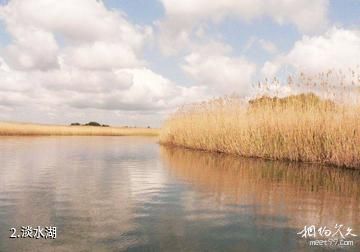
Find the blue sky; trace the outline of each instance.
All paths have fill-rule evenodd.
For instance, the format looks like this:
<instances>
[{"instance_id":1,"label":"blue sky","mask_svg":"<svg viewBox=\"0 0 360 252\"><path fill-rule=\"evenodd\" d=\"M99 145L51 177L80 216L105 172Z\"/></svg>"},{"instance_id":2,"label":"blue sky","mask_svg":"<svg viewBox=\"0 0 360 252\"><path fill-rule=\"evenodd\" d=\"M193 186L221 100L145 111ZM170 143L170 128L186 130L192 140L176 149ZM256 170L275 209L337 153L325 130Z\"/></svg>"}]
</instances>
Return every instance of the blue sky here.
<instances>
[{"instance_id":1,"label":"blue sky","mask_svg":"<svg viewBox=\"0 0 360 252\"><path fill-rule=\"evenodd\" d=\"M135 23L143 25L146 24L150 24L164 16L164 10L163 6L160 1L152 0L130 0L132 1L126 0L106 0L105 3L109 8L119 9L125 12L130 20Z\"/></svg>"},{"instance_id":2,"label":"blue sky","mask_svg":"<svg viewBox=\"0 0 360 252\"><path fill-rule=\"evenodd\" d=\"M85 120L90 116L110 124L159 124L180 105L235 93L243 97L249 97L254 93L251 89L252 84L267 77L280 76L302 71L312 74L333 69L351 68L359 70L360 60L360 0L260 0L255 2L250 0L209 1L201 0L102 0L61 0L0 0L0 121L26 121L64 123Z\"/></svg>"}]
</instances>

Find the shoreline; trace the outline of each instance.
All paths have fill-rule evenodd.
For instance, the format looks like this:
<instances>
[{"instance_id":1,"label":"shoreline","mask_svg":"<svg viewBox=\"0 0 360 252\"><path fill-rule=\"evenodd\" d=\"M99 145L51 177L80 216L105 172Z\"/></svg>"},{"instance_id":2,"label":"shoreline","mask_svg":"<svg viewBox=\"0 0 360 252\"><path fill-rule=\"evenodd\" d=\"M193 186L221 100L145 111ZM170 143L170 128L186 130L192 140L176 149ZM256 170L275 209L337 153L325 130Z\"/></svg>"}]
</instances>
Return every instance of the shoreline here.
<instances>
[{"instance_id":1,"label":"shoreline","mask_svg":"<svg viewBox=\"0 0 360 252\"><path fill-rule=\"evenodd\" d=\"M138 128L116 127L107 127L85 126L72 126L50 125L39 124L23 123L16 123L0 122L0 136L145 136L158 137L160 129L154 128Z\"/></svg>"},{"instance_id":2,"label":"shoreline","mask_svg":"<svg viewBox=\"0 0 360 252\"><path fill-rule=\"evenodd\" d=\"M250 156L240 155L236 153L217 151L213 151L205 149L196 149L196 148L179 145L159 141L159 145L170 149L178 149L186 151L192 151L196 152L203 153L218 155L222 155L237 158L260 160L272 162L292 163L296 164L313 165L315 165L332 168L339 169L353 170L360 171L360 167L347 166L343 166L337 165L330 163L318 162L293 160L284 158L285 159L276 159L268 158L260 156Z\"/></svg>"}]
</instances>

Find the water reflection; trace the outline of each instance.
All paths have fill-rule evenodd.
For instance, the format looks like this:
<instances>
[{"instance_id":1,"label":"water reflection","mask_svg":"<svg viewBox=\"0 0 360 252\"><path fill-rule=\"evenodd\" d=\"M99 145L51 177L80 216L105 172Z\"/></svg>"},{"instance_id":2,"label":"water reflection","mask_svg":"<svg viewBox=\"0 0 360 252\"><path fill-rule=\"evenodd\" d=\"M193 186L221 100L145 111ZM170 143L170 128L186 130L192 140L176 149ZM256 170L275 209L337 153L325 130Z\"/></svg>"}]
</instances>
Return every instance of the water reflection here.
<instances>
[{"instance_id":1,"label":"water reflection","mask_svg":"<svg viewBox=\"0 0 360 252\"><path fill-rule=\"evenodd\" d=\"M245 213L255 216L254 224L260 227L268 226L275 227L284 227L299 230L305 225L328 226L333 226L338 223L353 227L360 235L360 217L359 213L360 207L360 170L345 170L310 164L302 164L291 162L282 162L266 161L259 159L252 159L240 158L227 155L197 152L179 148L161 147L161 154L172 173L177 177L191 184L204 194L211 194L216 199L212 204L227 205L234 205ZM204 216L200 211L199 216L191 216L195 220Z\"/></svg>"},{"instance_id":2,"label":"water reflection","mask_svg":"<svg viewBox=\"0 0 360 252\"><path fill-rule=\"evenodd\" d=\"M19 138L0 138L0 251L211 251L279 251L279 247L289 251L309 248L295 235L303 225L312 224L332 225L337 222L351 226L359 231L359 172L330 169L323 167L287 163L267 162L158 146L156 139L129 137L59 137ZM24 225L39 226L53 225L58 227L58 239L52 240L8 239L11 227L19 227Z\"/></svg>"},{"instance_id":3,"label":"water reflection","mask_svg":"<svg viewBox=\"0 0 360 252\"><path fill-rule=\"evenodd\" d=\"M37 251L40 247L42 251L52 251L55 247L57 251L108 251L114 249L121 250L142 242L142 237L123 235L137 229L133 219L137 217L133 210L139 202L146 202L163 185L163 175L156 155L158 151L155 140L143 138L116 138L109 137L105 138L68 137L62 138L52 137L46 138L0 138L0 251ZM22 239L8 240L10 226L19 228L23 225L38 226L57 225L58 233L58 239L51 241Z\"/></svg>"}]
</instances>

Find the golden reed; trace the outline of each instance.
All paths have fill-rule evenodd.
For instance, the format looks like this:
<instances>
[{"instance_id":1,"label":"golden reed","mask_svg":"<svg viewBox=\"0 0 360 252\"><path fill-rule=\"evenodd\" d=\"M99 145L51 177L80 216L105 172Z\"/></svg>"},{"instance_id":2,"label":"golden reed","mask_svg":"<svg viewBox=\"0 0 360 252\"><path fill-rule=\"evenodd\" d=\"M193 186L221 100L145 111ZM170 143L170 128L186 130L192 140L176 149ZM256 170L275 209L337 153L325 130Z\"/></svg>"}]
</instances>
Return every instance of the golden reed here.
<instances>
[{"instance_id":1,"label":"golden reed","mask_svg":"<svg viewBox=\"0 0 360 252\"><path fill-rule=\"evenodd\" d=\"M104 127L82 126L68 126L46 125L32 124L10 123L0 123L0 136L37 136L46 135L69 136L156 136L159 134L158 129L142 128L128 128Z\"/></svg>"},{"instance_id":2,"label":"golden reed","mask_svg":"<svg viewBox=\"0 0 360 252\"><path fill-rule=\"evenodd\" d=\"M284 160L310 162L355 168L360 168L360 106L357 102L346 103L335 102L329 99L322 99L312 93L294 95L283 98L264 96L245 102L239 98L233 97L227 97L216 99L182 108L166 121L160 133L160 143L207 151L227 153L250 157L256 157L275 160ZM310 84L316 86L316 82L309 81ZM322 80L320 86L327 82ZM351 95L355 92L353 87Z\"/></svg>"}]
</instances>

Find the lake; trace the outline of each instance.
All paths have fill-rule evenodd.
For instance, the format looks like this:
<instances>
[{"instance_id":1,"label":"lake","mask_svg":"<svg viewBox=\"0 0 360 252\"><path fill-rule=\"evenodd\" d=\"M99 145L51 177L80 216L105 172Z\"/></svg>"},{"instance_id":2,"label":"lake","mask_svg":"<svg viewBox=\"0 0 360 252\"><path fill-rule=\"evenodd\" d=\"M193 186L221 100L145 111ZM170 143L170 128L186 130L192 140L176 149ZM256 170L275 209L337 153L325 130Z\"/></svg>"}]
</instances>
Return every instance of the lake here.
<instances>
[{"instance_id":1,"label":"lake","mask_svg":"<svg viewBox=\"0 0 360 252\"><path fill-rule=\"evenodd\" d=\"M314 165L240 158L219 154L215 154L158 146L156 138L132 137L0 137L0 251L200 251L319 251L330 248L348 251L359 251L360 221L360 171L332 168ZM354 246L333 247L309 246L311 240L323 239L317 229L316 238L305 238L301 232L305 226L327 229L334 234L336 224L343 225L340 230L345 235L348 228L353 229L345 239L354 241ZM56 227L56 239L22 237L21 226L30 226L33 230L37 227ZM16 228L16 238L8 238L12 235L11 228Z\"/></svg>"}]
</instances>

